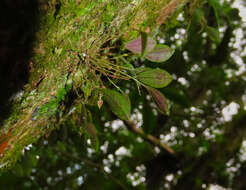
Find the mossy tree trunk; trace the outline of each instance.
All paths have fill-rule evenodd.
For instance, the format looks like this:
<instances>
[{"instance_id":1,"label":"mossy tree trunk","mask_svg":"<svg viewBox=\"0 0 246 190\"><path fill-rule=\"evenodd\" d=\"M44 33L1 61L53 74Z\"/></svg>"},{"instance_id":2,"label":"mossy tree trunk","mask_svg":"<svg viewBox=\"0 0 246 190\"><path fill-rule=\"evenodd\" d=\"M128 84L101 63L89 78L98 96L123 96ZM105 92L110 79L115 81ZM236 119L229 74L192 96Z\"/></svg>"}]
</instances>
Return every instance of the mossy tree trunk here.
<instances>
[{"instance_id":1,"label":"mossy tree trunk","mask_svg":"<svg viewBox=\"0 0 246 190\"><path fill-rule=\"evenodd\" d=\"M67 120L73 120L75 116L71 117L71 105L77 107L83 105L90 104L95 105L100 98L103 85L100 76L115 77L116 74L109 73L105 67L111 65L113 68L124 63L116 61L111 61L118 55L111 52L111 48L123 48L118 42L123 42L134 38L138 36L140 31L146 31L151 35L157 27L163 23L173 12L185 4L187 0L174 0L170 2L166 0L126 0L122 1L108 0L38 0L38 26L35 38L32 55L29 61L29 67L30 76L28 82L21 91L11 98L13 110L9 117L2 124L0 134L0 168L7 168L13 164L17 159L25 146L36 141L43 135L48 135L54 129Z\"/></svg>"}]
</instances>

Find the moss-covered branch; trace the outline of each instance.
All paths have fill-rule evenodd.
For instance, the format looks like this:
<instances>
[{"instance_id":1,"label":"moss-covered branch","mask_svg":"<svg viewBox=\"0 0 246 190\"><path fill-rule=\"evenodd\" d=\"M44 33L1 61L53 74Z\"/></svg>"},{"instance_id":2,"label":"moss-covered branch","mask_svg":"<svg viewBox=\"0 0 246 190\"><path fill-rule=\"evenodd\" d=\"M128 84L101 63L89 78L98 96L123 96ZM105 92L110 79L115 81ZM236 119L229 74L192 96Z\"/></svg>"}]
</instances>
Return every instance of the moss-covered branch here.
<instances>
[{"instance_id":1,"label":"moss-covered branch","mask_svg":"<svg viewBox=\"0 0 246 190\"><path fill-rule=\"evenodd\" d=\"M100 90L102 86L100 75L96 75L95 70L104 75L112 76L106 66L119 67L124 63L118 62L116 66L111 64L111 59L109 58L110 50L118 39L127 40L137 37L139 31L147 31L150 33L160 24L164 22L168 16L174 12L178 4L187 1L175 1L175 5L170 12L168 1L164 0L151 1L147 0L140 0L136 1L130 0L119 1L109 0L78 0L74 1L70 0L39 0L39 26L33 51L33 54L30 60L31 67L29 80L22 92L17 95L11 100L14 106L13 111L9 118L5 120L0 132L0 167L5 168L11 166L18 158L23 148L29 144L34 142L43 135L47 135L54 129L67 119L69 115L69 107L65 104L68 93L72 90L77 95L75 99L79 99L80 101L74 100L75 107L81 104L95 104L95 100L100 99ZM80 95L79 91L83 91L83 96Z\"/></svg>"}]
</instances>

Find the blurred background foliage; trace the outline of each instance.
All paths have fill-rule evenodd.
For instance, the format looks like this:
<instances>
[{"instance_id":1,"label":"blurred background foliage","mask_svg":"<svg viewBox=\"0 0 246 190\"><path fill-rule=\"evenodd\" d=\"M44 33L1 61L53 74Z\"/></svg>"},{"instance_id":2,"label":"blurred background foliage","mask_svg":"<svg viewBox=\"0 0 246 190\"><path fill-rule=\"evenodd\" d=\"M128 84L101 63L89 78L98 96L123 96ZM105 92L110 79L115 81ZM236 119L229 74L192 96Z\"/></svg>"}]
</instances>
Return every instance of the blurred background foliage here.
<instances>
[{"instance_id":1,"label":"blurred background foliage","mask_svg":"<svg viewBox=\"0 0 246 190\"><path fill-rule=\"evenodd\" d=\"M86 106L92 116L91 121L94 125L93 132L88 135L82 126L77 126L69 120L48 136L40 139L37 143L27 146L23 151L23 156L11 170L0 174L0 189L77 189L107 189L161 189L189 190L204 189L245 189L246 185L246 75L245 61L246 57L245 19L241 13L246 10L243 2L228 0L201 0L188 3L184 9L179 11L157 30L154 37L159 44L165 44L175 49L174 55L166 63L153 63L130 53L127 60L136 67L144 65L153 68L158 67L166 70L173 75L173 82L167 87L159 90L167 97L170 107L170 115L166 116L159 113L155 105L146 91L142 90L140 96L135 83L127 81L117 81L117 85L128 94L131 100L132 112L131 119L146 132L156 137L173 148L176 153L172 155L156 147L129 131L122 121L118 119L104 104L100 110L95 106ZM128 52L119 48L117 53L121 54Z\"/></svg>"}]
</instances>

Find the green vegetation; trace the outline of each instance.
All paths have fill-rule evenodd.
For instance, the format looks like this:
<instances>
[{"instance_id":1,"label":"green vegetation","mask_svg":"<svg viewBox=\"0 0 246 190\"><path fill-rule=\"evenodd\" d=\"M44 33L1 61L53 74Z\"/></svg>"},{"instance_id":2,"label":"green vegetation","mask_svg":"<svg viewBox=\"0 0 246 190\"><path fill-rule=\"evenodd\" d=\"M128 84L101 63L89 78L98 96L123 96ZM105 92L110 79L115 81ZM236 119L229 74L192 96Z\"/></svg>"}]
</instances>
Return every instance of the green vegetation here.
<instances>
[{"instance_id":1,"label":"green vegetation","mask_svg":"<svg viewBox=\"0 0 246 190\"><path fill-rule=\"evenodd\" d=\"M241 189L245 187L244 177L245 163L245 87L245 31L245 27L236 8L232 8L233 1L201 0L188 1L184 0L141 0L137 1L129 0L39 0L35 30L35 38L29 60L31 66L28 81L19 92L10 99L12 107L9 116L3 120L0 130L0 189L30 189L140 189L173 189L182 190L211 189L211 185L216 184L226 188Z\"/></svg>"}]
</instances>

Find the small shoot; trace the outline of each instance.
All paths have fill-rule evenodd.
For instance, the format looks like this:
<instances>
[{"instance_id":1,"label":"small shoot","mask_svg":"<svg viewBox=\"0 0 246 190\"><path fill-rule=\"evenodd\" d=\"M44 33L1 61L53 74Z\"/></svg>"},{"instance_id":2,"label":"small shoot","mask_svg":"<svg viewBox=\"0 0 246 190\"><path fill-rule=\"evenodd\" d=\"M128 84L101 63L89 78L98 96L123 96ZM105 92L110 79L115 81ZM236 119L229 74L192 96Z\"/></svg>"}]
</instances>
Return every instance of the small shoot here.
<instances>
[{"instance_id":1,"label":"small shoot","mask_svg":"<svg viewBox=\"0 0 246 190\"><path fill-rule=\"evenodd\" d=\"M99 99L97 103L99 109L101 109L102 105L103 105L102 94L100 94L99 97Z\"/></svg>"}]
</instances>

